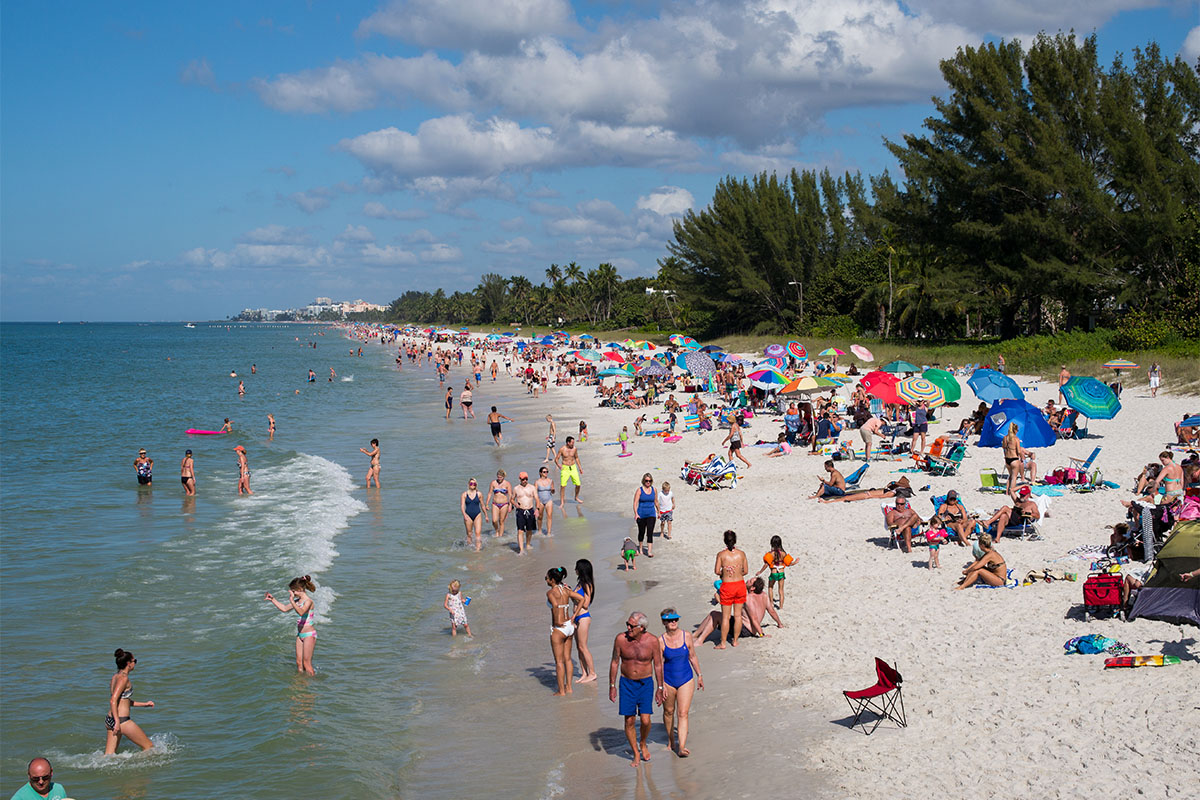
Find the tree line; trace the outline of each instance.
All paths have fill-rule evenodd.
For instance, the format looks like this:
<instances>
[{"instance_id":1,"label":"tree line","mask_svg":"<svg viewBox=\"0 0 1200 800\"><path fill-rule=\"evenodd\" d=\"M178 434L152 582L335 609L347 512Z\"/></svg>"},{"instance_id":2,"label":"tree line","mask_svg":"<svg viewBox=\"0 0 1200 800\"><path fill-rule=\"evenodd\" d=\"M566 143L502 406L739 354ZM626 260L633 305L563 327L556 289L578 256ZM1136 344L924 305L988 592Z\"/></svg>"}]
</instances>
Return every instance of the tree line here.
<instances>
[{"instance_id":1,"label":"tree line","mask_svg":"<svg viewBox=\"0 0 1200 800\"><path fill-rule=\"evenodd\" d=\"M609 263L586 271L574 263L545 269L545 283L488 273L471 292L407 292L394 302L386 318L421 322L583 324L595 327L677 327L705 337L738 332L852 336L865 332L892 338L973 338L1124 326L1148 346L1165 337L1200 337L1200 65L1164 57L1154 43L1101 67L1095 36L1084 38L1039 35L1026 51L1018 41L963 48L940 64L948 92L937 98L921 133L886 142L904 176L796 171L720 180L709 205L678 220L655 277L623 280Z\"/></svg>"}]
</instances>

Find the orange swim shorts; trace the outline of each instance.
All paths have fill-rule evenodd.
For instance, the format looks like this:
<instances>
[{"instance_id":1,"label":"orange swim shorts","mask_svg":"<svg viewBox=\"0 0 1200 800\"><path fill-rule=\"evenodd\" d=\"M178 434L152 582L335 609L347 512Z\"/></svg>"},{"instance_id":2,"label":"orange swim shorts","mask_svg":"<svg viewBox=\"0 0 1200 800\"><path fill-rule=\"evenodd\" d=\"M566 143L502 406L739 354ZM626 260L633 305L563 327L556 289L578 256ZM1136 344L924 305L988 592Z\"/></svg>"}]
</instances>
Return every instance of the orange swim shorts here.
<instances>
[{"instance_id":1,"label":"orange swim shorts","mask_svg":"<svg viewBox=\"0 0 1200 800\"><path fill-rule=\"evenodd\" d=\"M738 581L726 581L722 582L719 592L720 602L721 606L731 606L735 604L745 604L747 597L746 585L743 579Z\"/></svg>"}]
</instances>

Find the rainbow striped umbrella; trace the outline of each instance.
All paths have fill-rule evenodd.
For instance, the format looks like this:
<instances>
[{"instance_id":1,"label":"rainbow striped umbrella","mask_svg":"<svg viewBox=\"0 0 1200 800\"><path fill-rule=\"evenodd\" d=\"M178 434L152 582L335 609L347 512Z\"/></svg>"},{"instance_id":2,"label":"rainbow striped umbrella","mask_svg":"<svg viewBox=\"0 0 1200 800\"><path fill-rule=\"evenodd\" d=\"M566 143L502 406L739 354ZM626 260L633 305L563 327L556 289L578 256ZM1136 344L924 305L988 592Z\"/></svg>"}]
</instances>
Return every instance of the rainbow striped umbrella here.
<instances>
[{"instance_id":1,"label":"rainbow striped umbrella","mask_svg":"<svg viewBox=\"0 0 1200 800\"><path fill-rule=\"evenodd\" d=\"M772 357L785 355L787 351L783 344L769 344L764 350L764 355Z\"/></svg>"},{"instance_id":2,"label":"rainbow striped umbrella","mask_svg":"<svg viewBox=\"0 0 1200 800\"><path fill-rule=\"evenodd\" d=\"M776 369L770 368L755 370L747 376L753 384L765 390L782 387L789 383L788 379L783 373Z\"/></svg>"},{"instance_id":3,"label":"rainbow striped umbrella","mask_svg":"<svg viewBox=\"0 0 1200 800\"><path fill-rule=\"evenodd\" d=\"M761 360L757 366L758 368L767 367L782 370L786 365L784 358L777 356L769 356Z\"/></svg>"},{"instance_id":4,"label":"rainbow striped umbrella","mask_svg":"<svg viewBox=\"0 0 1200 800\"><path fill-rule=\"evenodd\" d=\"M821 377L805 376L792 381L780 391L780 394L805 394L820 391L831 388L835 389L840 385L834 381Z\"/></svg>"},{"instance_id":5,"label":"rainbow striped umbrella","mask_svg":"<svg viewBox=\"0 0 1200 800\"><path fill-rule=\"evenodd\" d=\"M677 345L681 345L684 341L686 337L681 334L673 334L668 337L668 341L673 344Z\"/></svg>"},{"instance_id":6,"label":"rainbow striped umbrella","mask_svg":"<svg viewBox=\"0 0 1200 800\"><path fill-rule=\"evenodd\" d=\"M802 361L807 360L807 352L804 346L797 341L789 341L786 346L789 353L798 360Z\"/></svg>"},{"instance_id":7,"label":"rainbow striped umbrella","mask_svg":"<svg viewBox=\"0 0 1200 800\"><path fill-rule=\"evenodd\" d=\"M936 408L946 403L944 391L937 385L923 377L915 376L899 381L895 387L896 394L910 405L915 405L922 400L926 400L930 408Z\"/></svg>"},{"instance_id":8,"label":"rainbow striped umbrella","mask_svg":"<svg viewBox=\"0 0 1200 800\"><path fill-rule=\"evenodd\" d=\"M1118 370L1125 369L1135 369L1140 367L1140 365L1126 359L1116 359L1103 363L1103 368Z\"/></svg>"}]
</instances>

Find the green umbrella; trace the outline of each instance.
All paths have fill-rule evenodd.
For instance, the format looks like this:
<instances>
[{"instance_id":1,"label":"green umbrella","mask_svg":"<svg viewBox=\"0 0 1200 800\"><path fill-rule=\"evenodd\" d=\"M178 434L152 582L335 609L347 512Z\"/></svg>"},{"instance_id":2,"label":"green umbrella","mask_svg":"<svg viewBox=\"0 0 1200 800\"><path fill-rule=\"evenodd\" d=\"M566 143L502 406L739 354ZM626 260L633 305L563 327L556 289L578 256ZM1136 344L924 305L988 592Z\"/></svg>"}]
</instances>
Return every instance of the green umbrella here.
<instances>
[{"instance_id":1,"label":"green umbrella","mask_svg":"<svg viewBox=\"0 0 1200 800\"><path fill-rule=\"evenodd\" d=\"M1112 419L1121 409L1120 401L1109 387L1094 378L1074 376L1059 388L1068 405L1090 419Z\"/></svg>"},{"instance_id":2,"label":"green umbrella","mask_svg":"<svg viewBox=\"0 0 1200 800\"><path fill-rule=\"evenodd\" d=\"M915 373L920 371L914 364L901 360L895 360L879 368L880 371L891 373Z\"/></svg>"},{"instance_id":3,"label":"green umbrella","mask_svg":"<svg viewBox=\"0 0 1200 800\"><path fill-rule=\"evenodd\" d=\"M948 371L932 368L924 371L922 376L942 389L945 396L946 402L956 402L962 397L961 387L954 375Z\"/></svg>"}]
</instances>

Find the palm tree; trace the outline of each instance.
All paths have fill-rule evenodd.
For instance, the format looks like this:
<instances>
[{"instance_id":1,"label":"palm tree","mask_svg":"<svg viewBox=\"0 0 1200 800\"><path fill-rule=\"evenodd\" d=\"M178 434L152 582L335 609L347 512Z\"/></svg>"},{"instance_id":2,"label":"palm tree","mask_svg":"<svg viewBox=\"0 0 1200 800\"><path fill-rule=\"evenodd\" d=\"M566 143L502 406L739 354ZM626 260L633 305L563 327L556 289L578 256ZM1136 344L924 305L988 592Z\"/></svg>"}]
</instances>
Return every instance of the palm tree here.
<instances>
[{"instance_id":1,"label":"palm tree","mask_svg":"<svg viewBox=\"0 0 1200 800\"><path fill-rule=\"evenodd\" d=\"M507 280L495 273L487 273L482 276L476 291L481 308L480 313L480 320L486 323L490 322L494 323L500 318L507 295Z\"/></svg>"},{"instance_id":2,"label":"palm tree","mask_svg":"<svg viewBox=\"0 0 1200 800\"><path fill-rule=\"evenodd\" d=\"M531 281L524 276L518 275L510 278L508 282L510 291L510 299L515 309L521 316L523 322L527 327L530 317L530 310L528 300L533 288Z\"/></svg>"}]
</instances>

